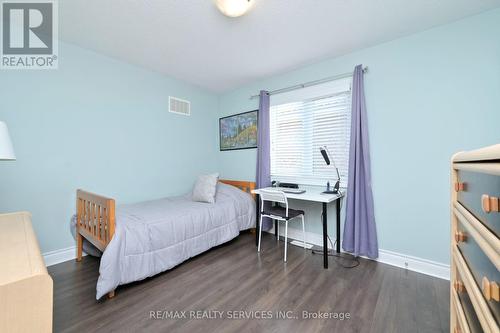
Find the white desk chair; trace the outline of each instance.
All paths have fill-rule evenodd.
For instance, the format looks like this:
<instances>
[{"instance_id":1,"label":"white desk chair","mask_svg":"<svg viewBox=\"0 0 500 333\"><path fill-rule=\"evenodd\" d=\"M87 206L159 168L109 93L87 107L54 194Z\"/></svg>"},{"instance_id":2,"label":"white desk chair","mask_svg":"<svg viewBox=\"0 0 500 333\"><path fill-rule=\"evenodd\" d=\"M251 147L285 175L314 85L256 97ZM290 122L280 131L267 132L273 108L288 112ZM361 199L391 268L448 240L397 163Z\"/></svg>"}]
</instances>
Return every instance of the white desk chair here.
<instances>
[{"instance_id":1,"label":"white desk chair","mask_svg":"<svg viewBox=\"0 0 500 333\"><path fill-rule=\"evenodd\" d=\"M261 206L260 207L260 222L258 248L258 252L260 252L262 229L262 220L264 216L278 221L278 226L280 222L285 222L285 238L284 261L285 263L287 260L287 238L288 224L289 220L299 217L301 217L302 222L304 250L306 248L305 237L304 211L289 208L287 198L284 192L276 190L260 190L259 194ZM271 203L271 207L268 209L263 208L266 201ZM285 204L285 207L278 206L274 206L273 203L278 203ZM278 236L279 238L279 231Z\"/></svg>"}]
</instances>

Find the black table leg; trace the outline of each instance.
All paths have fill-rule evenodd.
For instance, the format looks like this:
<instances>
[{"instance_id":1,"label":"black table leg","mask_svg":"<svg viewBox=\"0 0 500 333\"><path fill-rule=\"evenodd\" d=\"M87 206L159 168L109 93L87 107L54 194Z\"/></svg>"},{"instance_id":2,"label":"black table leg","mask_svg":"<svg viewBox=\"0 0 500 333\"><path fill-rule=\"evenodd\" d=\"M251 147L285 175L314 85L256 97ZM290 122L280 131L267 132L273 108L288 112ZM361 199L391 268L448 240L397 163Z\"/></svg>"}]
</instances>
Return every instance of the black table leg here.
<instances>
[{"instance_id":1,"label":"black table leg","mask_svg":"<svg viewBox=\"0 0 500 333\"><path fill-rule=\"evenodd\" d=\"M255 242L256 246L258 246L258 242L260 226L259 224L260 220L259 200L259 195L257 194L255 195L256 207L256 227L255 238Z\"/></svg>"},{"instance_id":2,"label":"black table leg","mask_svg":"<svg viewBox=\"0 0 500 333\"><path fill-rule=\"evenodd\" d=\"M340 253L341 249L340 238L341 240L340 234L340 230L341 226L340 221L340 214L341 202L342 198L338 198L336 202L336 251L339 255Z\"/></svg>"},{"instance_id":3,"label":"black table leg","mask_svg":"<svg viewBox=\"0 0 500 333\"><path fill-rule=\"evenodd\" d=\"M328 236L327 229L327 203L323 203L322 206L323 215L322 213L323 234L323 250L324 268L327 269L328 267L328 253L327 234Z\"/></svg>"}]
</instances>

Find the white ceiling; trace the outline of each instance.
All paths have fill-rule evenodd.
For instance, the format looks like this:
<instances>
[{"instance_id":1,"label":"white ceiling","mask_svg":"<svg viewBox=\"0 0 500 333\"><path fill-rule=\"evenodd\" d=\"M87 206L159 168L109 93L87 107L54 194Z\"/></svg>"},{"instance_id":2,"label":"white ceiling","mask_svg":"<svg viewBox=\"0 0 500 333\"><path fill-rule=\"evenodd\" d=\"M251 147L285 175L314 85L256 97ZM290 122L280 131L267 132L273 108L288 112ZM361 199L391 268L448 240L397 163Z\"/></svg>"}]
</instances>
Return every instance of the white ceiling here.
<instances>
[{"instance_id":1,"label":"white ceiling","mask_svg":"<svg viewBox=\"0 0 500 333\"><path fill-rule=\"evenodd\" d=\"M253 81L284 72L331 57L337 56L420 31L500 6L500 0L257 0L251 12L241 18L227 18L217 10L212 0L59 0L60 35L61 39L118 59L148 68L197 85L214 92L223 92Z\"/></svg>"}]
</instances>

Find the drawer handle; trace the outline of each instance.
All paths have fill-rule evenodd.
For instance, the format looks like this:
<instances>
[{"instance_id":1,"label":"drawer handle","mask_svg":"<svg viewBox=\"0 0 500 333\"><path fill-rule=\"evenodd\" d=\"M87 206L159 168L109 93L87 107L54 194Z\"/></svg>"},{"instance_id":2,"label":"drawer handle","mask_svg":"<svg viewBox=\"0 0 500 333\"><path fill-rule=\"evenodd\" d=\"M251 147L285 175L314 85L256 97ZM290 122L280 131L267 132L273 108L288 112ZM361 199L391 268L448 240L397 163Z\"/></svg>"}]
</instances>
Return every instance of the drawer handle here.
<instances>
[{"instance_id":1,"label":"drawer handle","mask_svg":"<svg viewBox=\"0 0 500 333\"><path fill-rule=\"evenodd\" d=\"M457 182L454 185L454 187L456 192L463 191L464 191L465 187L465 183Z\"/></svg>"},{"instance_id":2,"label":"drawer handle","mask_svg":"<svg viewBox=\"0 0 500 333\"><path fill-rule=\"evenodd\" d=\"M481 200L482 207L483 211L487 213L494 212L499 212L499 199L496 197L490 197L489 195L483 194Z\"/></svg>"},{"instance_id":3,"label":"drawer handle","mask_svg":"<svg viewBox=\"0 0 500 333\"><path fill-rule=\"evenodd\" d=\"M465 287L463 282L458 280L456 280L453 282L453 286L456 292L459 293L465 292Z\"/></svg>"},{"instance_id":4,"label":"drawer handle","mask_svg":"<svg viewBox=\"0 0 500 333\"><path fill-rule=\"evenodd\" d=\"M483 277L482 282L482 289L483 295L487 301L494 300L498 303L500 301L500 297L499 286L497 282L491 281L486 277Z\"/></svg>"},{"instance_id":5,"label":"drawer handle","mask_svg":"<svg viewBox=\"0 0 500 333\"><path fill-rule=\"evenodd\" d=\"M456 231L455 234L455 241L458 243L462 242L466 242L468 237L467 238L467 234L461 231Z\"/></svg>"}]
</instances>

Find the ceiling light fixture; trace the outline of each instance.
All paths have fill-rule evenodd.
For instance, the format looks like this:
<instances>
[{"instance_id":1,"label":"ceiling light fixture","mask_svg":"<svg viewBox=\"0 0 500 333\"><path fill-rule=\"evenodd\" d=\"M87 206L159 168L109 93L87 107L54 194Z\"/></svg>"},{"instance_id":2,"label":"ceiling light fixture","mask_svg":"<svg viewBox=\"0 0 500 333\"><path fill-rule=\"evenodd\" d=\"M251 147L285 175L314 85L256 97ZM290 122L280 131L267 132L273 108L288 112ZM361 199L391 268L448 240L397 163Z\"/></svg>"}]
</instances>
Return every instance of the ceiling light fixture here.
<instances>
[{"instance_id":1,"label":"ceiling light fixture","mask_svg":"<svg viewBox=\"0 0 500 333\"><path fill-rule=\"evenodd\" d=\"M229 17L238 17L244 15L252 6L255 0L215 0L217 6L220 11L225 15Z\"/></svg>"}]
</instances>

